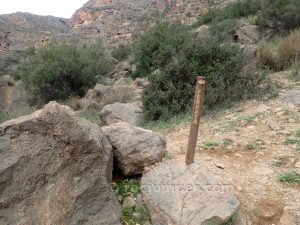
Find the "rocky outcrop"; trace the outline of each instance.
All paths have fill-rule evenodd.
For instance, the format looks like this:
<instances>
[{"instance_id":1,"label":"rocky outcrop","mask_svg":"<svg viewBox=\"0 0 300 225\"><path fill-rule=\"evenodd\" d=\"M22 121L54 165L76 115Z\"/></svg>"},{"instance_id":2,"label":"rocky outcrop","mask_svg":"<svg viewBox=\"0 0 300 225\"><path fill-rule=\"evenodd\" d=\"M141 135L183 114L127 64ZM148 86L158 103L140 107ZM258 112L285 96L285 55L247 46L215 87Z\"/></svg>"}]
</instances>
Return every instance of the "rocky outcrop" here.
<instances>
[{"instance_id":1,"label":"rocky outcrop","mask_svg":"<svg viewBox=\"0 0 300 225\"><path fill-rule=\"evenodd\" d=\"M82 108L85 110L101 110L105 105L110 104L116 101L117 99L116 93L112 87L103 85L101 84L97 84L94 88L89 90L86 95L81 101Z\"/></svg>"},{"instance_id":2,"label":"rocky outcrop","mask_svg":"<svg viewBox=\"0 0 300 225\"><path fill-rule=\"evenodd\" d=\"M143 175L141 183L142 187L143 198L149 207L151 215L152 221L154 225L167 224L177 225L188 224L192 225L209 224L221 225L228 221L239 209L239 201L233 194L233 187L230 185L217 180L214 176L201 165L196 163L186 166L183 162L173 161L168 161L155 167L147 173Z\"/></svg>"},{"instance_id":3,"label":"rocky outcrop","mask_svg":"<svg viewBox=\"0 0 300 225\"><path fill-rule=\"evenodd\" d=\"M59 105L55 102L51 102L42 109L30 115L6 122L0 125L0 225L25 225L30 224L37 225L41 224L58 225L72 224L77 225L120 224L119 219L121 214L120 207L114 194L110 189L113 155L110 143L99 127L83 119L76 117L74 112L68 107Z\"/></svg>"},{"instance_id":4,"label":"rocky outcrop","mask_svg":"<svg viewBox=\"0 0 300 225\"><path fill-rule=\"evenodd\" d=\"M236 38L239 43L246 44L253 44L258 42L260 38L259 26L249 24L245 24L240 27L239 28L236 33Z\"/></svg>"},{"instance_id":5,"label":"rocky outcrop","mask_svg":"<svg viewBox=\"0 0 300 225\"><path fill-rule=\"evenodd\" d=\"M50 16L40 16L28 13L17 12L12 14L0 15L0 69L1 67L0 73L6 73L13 74L16 70L16 65L20 59L20 53L26 51L31 48L36 47L42 47L47 45L53 39L60 41L70 38L73 36L70 32L70 25L68 19L58 18ZM3 68L4 72L1 71Z\"/></svg>"},{"instance_id":6,"label":"rocky outcrop","mask_svg":"<svg viewBox=\"0 0 300 225\"><path fill-rule=\"evenodd\" d=\"M148 27L149 23L149 20L153 22L156 18L155 13L157 14L166 15L167 19L171 21L179 21L188 24L195 22L198 16L207 10L208 5L207 1L190 0L192 1L165 0L90 0L80 9L75 13L71 19L72 28L76 32L83 32L86 36L90 38L98 36L105 40L108 43L114 45L117 43L127 43L131 41L133 35ZM219 3L224 0L218 0Z\"/></svg>"},{"instance_id":7,"label":"rocky outcrop","mask_svg":"<svg viewBox=\"0 0 300 225\"><path fill-rule=\"evenodd\" d=\"M166 143L165 139L156 133L152 131L133 126L127 123L117 123L109 126L103 127L102 130L107 136L111 143L113 147L117 165L123 175L128 176L142 173L144 170L144 168L161 161L166 152Z\"/></svg>"},{"instance_id":8,"label":"rocky outcrop","mask_svg":"<svg viewBox=\"0 0 300 225\"><path fill-rule=\"evenodd\" d=\"M29 98L23 86L21 81L15 81L12 77L8 75L5 75L0 77L0 113L14 114L18 115L19 114L23 114L30 111Z\"/></svg>"},{"instance_id":9,"label":"rocky outcrop","mask_svg":"<svg viewBox=\"0 0 300 225\"><path fill-rule=\"evenodd\" d=\"M107 105L102 109L100 114L103 125L108 125L116 123L125 122L127 122L133 125L138 126L142 123L143 119L143 114L139 102L131 103L123 103L118 102L111 104Z\"/></svg>"}]
</instances>

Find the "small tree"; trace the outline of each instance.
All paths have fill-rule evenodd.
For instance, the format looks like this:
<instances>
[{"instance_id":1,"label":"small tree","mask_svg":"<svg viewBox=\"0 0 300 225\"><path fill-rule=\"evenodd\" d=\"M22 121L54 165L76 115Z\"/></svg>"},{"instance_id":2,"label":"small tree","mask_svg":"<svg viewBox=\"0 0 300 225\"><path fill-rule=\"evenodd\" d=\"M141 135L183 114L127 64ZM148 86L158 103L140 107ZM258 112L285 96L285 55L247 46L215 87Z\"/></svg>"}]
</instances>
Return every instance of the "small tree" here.
<instances>
[{"instance_id":1,"label":"small tree","mask_svg":"<svg viewBox=\"0 0 300 225\"><path fill-rule=\"evenodd\" d=\"M79 47L77 43L73 42L67 42L62 44L52 43L49 47L38 49L34 55L20 68L20 76L29 92L32 94L35 99L43 103L53 100L62 100L66 99L70 96L83 96L88 89L94 85L96 81L95 76L98 74L104 74L108 72L109 66L109 62L107 54L100 42L98 42L90 46Z\"/></svg>"}]
</instances>

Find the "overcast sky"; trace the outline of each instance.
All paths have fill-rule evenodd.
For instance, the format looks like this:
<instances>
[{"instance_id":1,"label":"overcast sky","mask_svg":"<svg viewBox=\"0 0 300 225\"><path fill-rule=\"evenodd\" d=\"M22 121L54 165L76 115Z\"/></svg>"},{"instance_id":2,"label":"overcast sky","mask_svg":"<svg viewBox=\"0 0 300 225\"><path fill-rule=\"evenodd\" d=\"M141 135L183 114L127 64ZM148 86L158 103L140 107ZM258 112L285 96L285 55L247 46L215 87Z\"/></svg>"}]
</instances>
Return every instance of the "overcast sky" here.
<instances>
[{"instance_id":1,"label":"overcast sky","mask_svg":"<svg viewBox=\"0 0 300 225\"><path fill-rule=\"evenodd\" d=\"M0 14L7 14L17 12L27 12L39 15L50 15L58 17L69 18L73 15L72 14L86 2L89 0L0 0Z\"/></svg>"}]
</instances>

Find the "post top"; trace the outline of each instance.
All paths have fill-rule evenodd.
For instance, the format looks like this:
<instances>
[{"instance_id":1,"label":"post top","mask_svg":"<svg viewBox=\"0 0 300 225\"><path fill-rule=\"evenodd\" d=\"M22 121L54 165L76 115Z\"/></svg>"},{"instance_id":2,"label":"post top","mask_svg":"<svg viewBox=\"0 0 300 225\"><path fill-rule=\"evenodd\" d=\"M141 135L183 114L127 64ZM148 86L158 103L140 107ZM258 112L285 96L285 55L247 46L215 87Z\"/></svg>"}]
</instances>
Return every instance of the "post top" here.
<instances>
[{"instance_id":1,"label":"post top","mask_svg":"<svg viewBox=\"0 0 300 225\"><path fill-rule=\"evenodd\" d=\"M204 80L206 80L206 77L201 76L197 76L197 81Z\"/></svg>"}]
</instances>

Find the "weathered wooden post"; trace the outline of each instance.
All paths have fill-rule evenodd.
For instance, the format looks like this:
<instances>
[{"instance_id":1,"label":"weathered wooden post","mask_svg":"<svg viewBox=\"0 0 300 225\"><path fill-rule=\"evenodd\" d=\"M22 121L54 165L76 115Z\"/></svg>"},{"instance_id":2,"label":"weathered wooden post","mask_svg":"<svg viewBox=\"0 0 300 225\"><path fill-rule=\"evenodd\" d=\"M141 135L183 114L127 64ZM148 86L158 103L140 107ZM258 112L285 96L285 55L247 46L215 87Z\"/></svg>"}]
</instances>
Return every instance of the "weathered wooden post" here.
<instances>
[{"instance_id":1,"label":"weathered wooden post","mask_svg":"<svg viewBox=\"0 0 300 225\"><path fill-rule=\"evenodd\" d=\"M194 161L196 146L197 139L199 127L201 114L202 114L202 108L204 100L204 96L206 79L205 77L198 76L197 78L195 94L194 101L193 112L191 125L190 130L189 138L185 161L187 165L188 165L195 162Z\"/></svg>"}]
</instances>

